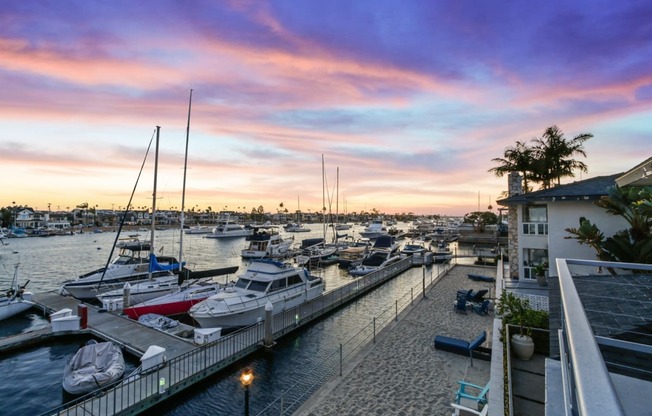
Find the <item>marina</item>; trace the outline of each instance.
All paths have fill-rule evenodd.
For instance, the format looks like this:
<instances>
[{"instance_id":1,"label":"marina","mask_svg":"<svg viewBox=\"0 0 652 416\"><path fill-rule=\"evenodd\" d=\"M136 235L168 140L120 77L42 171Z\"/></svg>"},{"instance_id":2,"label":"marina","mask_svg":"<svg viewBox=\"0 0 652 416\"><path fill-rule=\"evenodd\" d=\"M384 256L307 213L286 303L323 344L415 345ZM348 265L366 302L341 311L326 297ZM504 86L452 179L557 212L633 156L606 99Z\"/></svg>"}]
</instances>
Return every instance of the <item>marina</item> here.
<instances>
[{"instance_id":1,"label":"marina","mask_svg":"<svg viewBox=\"0 0 652 416\"><path fill-rule=\"evenodd\" d=\"M351 283L351 277L337 272L337 266L334 266L327 270L330 270L324 275L328 282L329 289L333 289L344 283ZM382 287L383 291L388 290L388 295L393 298L392 292L398 289L392 286L401 286L400 280L408 279L410 278L403 275L412 274L411 280L416 276L421 278L421 268L418 269L410 269L406 272L399 275L400 279L395 282L391 281L386 284ZM340 328L339 324L337 330L343 330L345 334L347 329L351 329L350 324L361 324L364 322L368 323L371 316L365 314L363 317L357 316L352 319L348 318L346 325ZM184 409L182 413L175 413L176 411L169 409L174 409L174 406L167 403L165 407L166 409L162 414L202 414L200 413L193 413L194 410L189 410L184 404L186 400L179 399L179 406ZM293 349L291 345L287 345L285 339L281 338L272 350L274 355L278 358L280 353L281 357L287 353L277 350L287 348ZM179 346L176 344L166 344L162 340L156 344L158 345L162 345L167 347L170 357L175 353L182 353L183 345ZM317 325L327 325L334 319L341 323L338 317L341 313L347 313L343 310L339 310L326 317L328 318L318 320L319 324ZM323 339L324 334L322 333L323 329L310 327L307 328L303 327L298 329L294 328L287 330L288 333L293 329L301 333L316 331L320 333L319 337ZM211 403L211 406L217 406L222 410L230 408L230 406L240 407L236 404L227 402L222 402L218 403ZM281 393L276 389L264 389L269 390L269 394L266 400L273 400ZM215 240L201 240L191 238L189 244L191 247L195 244L206 244L206 242ZM260 359L266 361L266 357L270 352L262 354L264 356L256 358L258 353L254 354L252 358L255 362ZM142 351L148 346L144 344L138 347L134 344L132 344L133 351ZM257 406L259 402L258 400L262 400L260 404L264 401L267 394L263 394L262 397L258 396L256 402L251 404L253 407ZM52 309L74 306L72 305L58 304L60 305L52 305ZM338 345L333 343L327 343L320 345L320 349L326 347L331 344L334 348ZM316 357L312 356L305 363L308 368L310 365L310 360L314 361ZM359 308L359 301L356 301L355 303L345 309L353 307ZM91 315L93 311L89 308L89 321L92 321ZM232 384L227 380L222 380L219 384L227 383L228 384ZM100 313L97 315L102 315L102 319L110 314ZM237 256L238 251L234 248L231 252ZM122 318L120 320L130 323L129 319ZM260 334L257 340L251 343L258 343L260 339ZM294 356L288 353L287 360ZM189 393L186 392L181 392L181 397ZM432 272L429 268L428 272L428 276L431 276ZM170 399L174 404L176 401L174 397ZM195 348L191 343L188 348ZM296 377L290 375L290 379L295 379ZM219 396L223 395L220 391L224 388L220 388ZM335 334L335 331L330 330L331 334ZM386 306L388 302L386 301L382 303ZM284 368L284 372L290 369L288 368ZM237 384L231 388L238 388ZM193 260L192 256L186 258ZM188 344L187 340L181 342ZM188 253L194 253L193 249ZM161 234L165 237L165 233L159 233ZM209 392L213 390L208 387ZM240 244L244 244L243 240ZM219 374L217 378L221 378ZM259 348L257 345L255 349ZM275 361L279 361L280 366L280 362L278 359ZM374 302L373 298L371 301ZM420 283L420 278L418 282Z\"/></svg>"}]
</instances>

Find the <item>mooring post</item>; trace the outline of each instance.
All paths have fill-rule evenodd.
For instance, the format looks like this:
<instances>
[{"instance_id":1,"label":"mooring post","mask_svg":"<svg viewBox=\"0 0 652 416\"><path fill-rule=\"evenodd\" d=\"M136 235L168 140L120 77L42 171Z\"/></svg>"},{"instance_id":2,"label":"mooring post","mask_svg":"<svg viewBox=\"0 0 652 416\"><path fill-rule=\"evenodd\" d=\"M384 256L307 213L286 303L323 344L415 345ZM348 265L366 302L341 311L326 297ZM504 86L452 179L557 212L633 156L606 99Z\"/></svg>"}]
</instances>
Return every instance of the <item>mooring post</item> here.
<instances>
[{"instance_id":1,"label":"mooring post","mask_svg":"<svg viewBox=\"0 0 652 416\"><path fill-rule=\"evenodd\" d=\"M128 308L130 305L130 286L129 282L124 283L123 292L123 309Z\"/></svg>"},{"instance_id":2,"label":"mooring post","mask_svg":"<svg viewBox=\"0 0 652 416\"><path fill-rule=\"evenodd\" d=\"M273 305L269 300L265 306L265 311L264 330L265 334L264 339L264 346L268 348L272 347L274 343L273 336Z\"/></svg>"}]
</instances>

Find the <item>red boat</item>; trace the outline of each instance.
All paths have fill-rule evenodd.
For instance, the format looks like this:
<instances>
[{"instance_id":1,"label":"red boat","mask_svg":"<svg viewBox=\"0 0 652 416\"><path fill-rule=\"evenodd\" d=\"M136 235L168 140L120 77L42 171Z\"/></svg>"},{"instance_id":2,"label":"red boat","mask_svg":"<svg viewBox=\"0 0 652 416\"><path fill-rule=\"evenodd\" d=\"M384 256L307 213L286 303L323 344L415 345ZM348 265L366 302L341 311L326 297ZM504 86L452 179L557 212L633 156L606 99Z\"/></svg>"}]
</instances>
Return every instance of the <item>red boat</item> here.
<instances>
[{"instance_id":1,"label":"red boat","mask_svg":"<svg viewBox=\"0 0 652 416\"><path fill-rule=\"evenodd\" d=\"M176 292L146 301L122 310L129 318L137 320L141 316L148 314L156 314L170 316L181 315L187 313L192 306L223 290L224 285L210 281L201 280Z\"/></svg>"}]
</instances>

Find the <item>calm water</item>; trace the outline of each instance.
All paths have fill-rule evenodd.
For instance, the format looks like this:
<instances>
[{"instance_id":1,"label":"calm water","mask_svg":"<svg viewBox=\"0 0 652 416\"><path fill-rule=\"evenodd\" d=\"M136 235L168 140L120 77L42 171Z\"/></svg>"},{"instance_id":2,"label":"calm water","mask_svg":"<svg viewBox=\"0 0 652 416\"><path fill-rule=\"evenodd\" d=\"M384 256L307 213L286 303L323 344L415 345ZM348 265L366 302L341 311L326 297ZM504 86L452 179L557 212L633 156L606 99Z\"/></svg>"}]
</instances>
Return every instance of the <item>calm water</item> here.
<instances>
[{"instance_id":1,"label":"calm water","mask_svg":"<svg viewBox=\"0 0 652 416\"><path fill-rule=\"evenodd\" d=\"M413 287L421 284L422 269L416 268L407 271L373 292L313 324L280 340L272 350L258 352L169 400L163 405L149 411L153 415L227 415L243 413L244 395L238 379L241 369L247 366L253 368L256 378L251 388L250 404L252 416L256 414L288 388L314 369L343 343L365 326ZM102 233L42 238L10 239L7 246L0 246L0 288L8 287L15 263L20 261L19 274L22 285L29 279L28 289L35 292L57 290L61 282L106 264L116 233ZM0 358L0 374L12 376L0 378L0 397L3 409L12 409L13 414L37 414L62 404L61 377L67 358L73 354L84 341L72 340L51 345L38 347ZM238 254L248 243L243 239L227 240L203 238L199 235L183 235L183 258L190 269L199 270L239 265L242 273L246 267ZM47 324L43 317L33 311L0 323L0 337L41 327ZM162 254L179 256L179 231L163 231L156 234L156 250L162 249ZM327 282L328 291L351 281L351 276L334 265L323 270L322 274ZM312 225L313 232L294 234L296 240L321 236L321 225ZM130 365L138 365L137 357L130 357ZM217 278L232 280L234 276ZM427 269L429 275L437 270Z\"/></svg>"}]
</instances>

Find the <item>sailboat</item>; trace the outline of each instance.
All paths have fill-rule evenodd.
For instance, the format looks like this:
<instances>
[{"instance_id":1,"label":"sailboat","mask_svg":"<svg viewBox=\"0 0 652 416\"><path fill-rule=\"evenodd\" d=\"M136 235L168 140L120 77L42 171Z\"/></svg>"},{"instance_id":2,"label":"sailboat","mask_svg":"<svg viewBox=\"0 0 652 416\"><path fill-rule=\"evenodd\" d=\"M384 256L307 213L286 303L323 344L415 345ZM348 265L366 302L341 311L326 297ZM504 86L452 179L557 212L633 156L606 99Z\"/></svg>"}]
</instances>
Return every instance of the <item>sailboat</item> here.
<instances>
[{"instance_id":1,"label":"sailboat","mask_svg":"<svg viewBox=\"0 0 652 416\"><path fill-rule=\"evenodd\" d=\"M156 155L154 179L154 199L151 226L151 241L147 242L133 240L128 242L118 242L120 231L119 229L114 247L120 250L119 255L104 267L85 274L73 280L65 282L60 289L61 294L70 295L80 300L89 301L111 291L112 297L116 297L118 291L122 291L125 284L135 285L144 282L149 282L153 279L162 278L168 283L179 278L172 272L182 269L182 264L173 257L167 256L156 256L154 248L156 184L160 127L156 127ZM124 222L130 202L125 210ZM109 257L112 258L113 250Z\"/></svg>"},{"instance_id":2,"label":"sailboat","mask_svg":"<svg viewBox=\"0 0 652 416\"><path fill-rule=\"evenodd\" d=\"M284 226L285 231L288 232L309 232L312 230L302 225L300 221L300 209L299 196L298 198L298 199L297 222L289 223Z\"/></svg>"},{"instance_id":3,"label":"sailboat","mask_svg":"<svg viewBox=\"0 0 652 416\"><path fill-rule=\"evenodd\" d=\"M0 321L19 314L34 306L34 304L31 300L33 294L24 290L29 281L22 286L18 286L18 264L16 264L11 287L8 291L0 295Z\"/></svg>"},{"instance_id":4,"label":"sailboat","mask_svg":"<svg viewBox=\"0 0 652 416\"><path fill-rule=\"evenodd\" d=\"M154 242L156 207L158 161L160 130L160 126L156 126L156 141L154 169L154 181L152 209L150 255L148 266L148 277L143 280L136 281L132 283L127 282L123 287L101 293L96 296L106 310L116 310L121 309L125 306L125 302L131 304L131 302L140 303L169 293L179 288L181 277L172 272L177 268L180 275L183 263L164 265L159 264L154 254ZM162 275L154 276L154 271L163 273Z\"/></svg>"}]
</instances>

